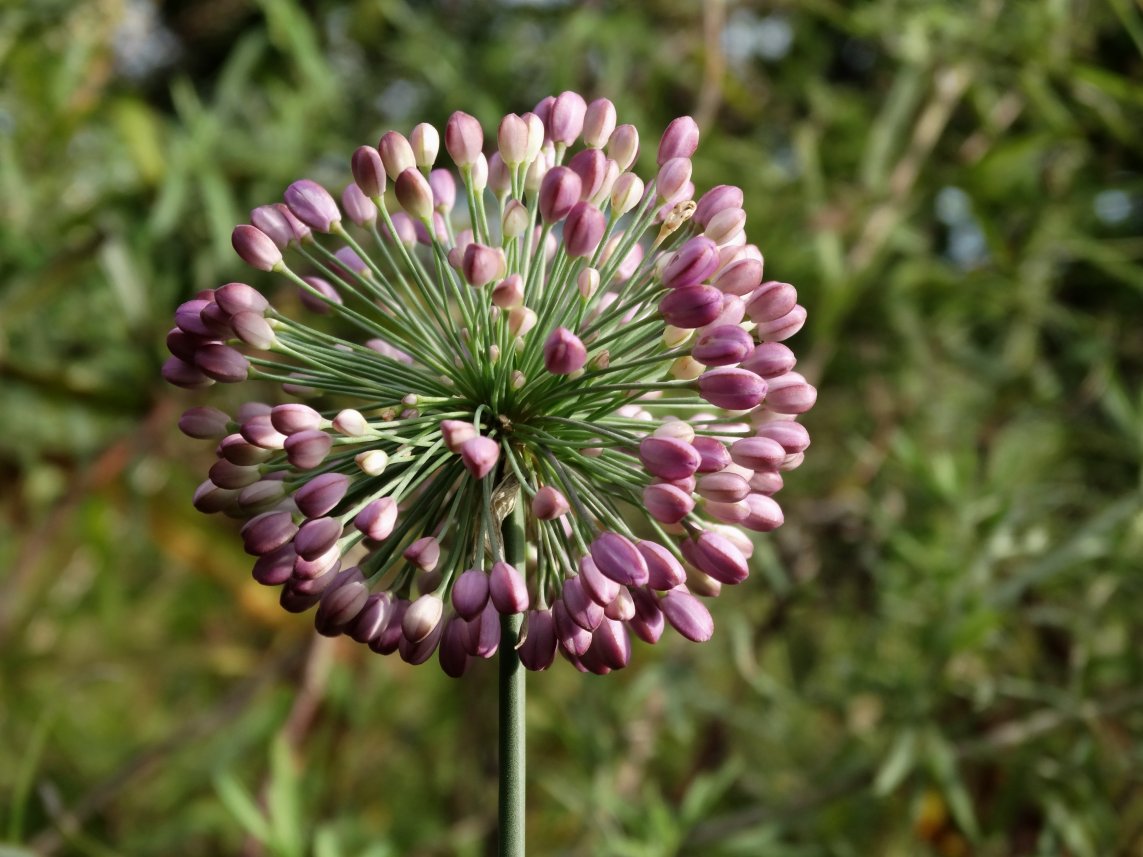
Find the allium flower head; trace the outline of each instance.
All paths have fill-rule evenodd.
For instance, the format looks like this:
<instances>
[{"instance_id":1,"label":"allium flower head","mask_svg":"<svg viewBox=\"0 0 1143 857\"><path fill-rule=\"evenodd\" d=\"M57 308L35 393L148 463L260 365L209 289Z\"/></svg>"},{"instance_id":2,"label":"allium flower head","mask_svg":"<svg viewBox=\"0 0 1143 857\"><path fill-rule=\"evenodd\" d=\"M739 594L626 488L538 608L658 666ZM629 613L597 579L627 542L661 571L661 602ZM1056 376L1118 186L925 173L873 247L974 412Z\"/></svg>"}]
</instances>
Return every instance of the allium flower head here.
<instances>
[{"instance_id":1,"label":"allium flower head","mask_svg":"<svg viewBox=\"0 0 1143 857\"><path fill-rule=\"evenodd\" d=\"M193 497L198 509L246 519L241 535L258 582L281 587L281 605L292 612L316 608L316 627L420 664L435 652L449 676L497 650L501 614L526 612L518 653L527 668L545 669L558 651L577 668L602 674L627 665L633 635L654 644L667 624L690 640L708 640L715 626L701 599L747 578L752 544L742 531L769 531L782 524L781 473L800 466L810 438L796 418L813 406L817 392L797 371L787 341L806 320L793 285L763 279L763 254L746 239L742 191L720 184L695 201L690 159L699 143L698 127L688 116L670 123L657 147L657 174L636 176L639 133L618 121L612 103L564 93L483 129L474 116L456 112L441 133L426 124L357 149L349 162L352 182L336 193L303 178L233 231L234 250L254 269L273 272L280 284L265 295L244 283L227 283L178 307L163 375L188 389L257 379L303 401L248 403L231 416L211 407L191 408L179 423L186 435L217 442L217 461ZM504 560L500 524L517 504L523 508L529 557L519 568ZM443 148L456 170L437 159Z\"/></svg>"}]
</instances>

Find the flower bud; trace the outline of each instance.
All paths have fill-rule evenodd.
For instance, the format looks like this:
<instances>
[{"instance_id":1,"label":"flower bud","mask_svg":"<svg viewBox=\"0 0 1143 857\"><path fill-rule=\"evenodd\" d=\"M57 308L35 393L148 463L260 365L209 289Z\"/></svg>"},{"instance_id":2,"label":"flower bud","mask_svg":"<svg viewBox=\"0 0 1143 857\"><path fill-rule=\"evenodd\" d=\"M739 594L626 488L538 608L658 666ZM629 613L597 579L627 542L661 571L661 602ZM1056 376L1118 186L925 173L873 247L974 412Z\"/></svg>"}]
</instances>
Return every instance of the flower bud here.
<instances>
[{"instance_id":1,"label":"flower bud","mask_svg":"<svg viewBox=\"0 0 1143 857\"><path fill-rule=\"evenodd\" d=\"M465 673L470 659L469 655L465 648L466 638L468 632L466 622L460 616L453 616L445 623L438 650L438 658L442 671L451 678L459 678Z\"/></svg>"},{"instance_id":2,"label":"flower bud","mask_svg":"<svg viewBox=\"0 0 1143 857\"><path fill-rule=\"evenodd\" d=\"M351 158L351 172L357 185L364 194L371 199L377 199L384 194L386 187L386 173L379 151L371 146L361 146L356 150Z\"/></svg>"},{"instance_id":3,"label":"flower bud","mask_svg":"<svg viewBox=\"0 0 1143 857\"><path fill-rule=\"evenodd\" d=\"M735 209L725 209L713 215L704 230L704 236L721 246L735 243L743 233L745 227L746 217L745 211L739 207Z\"/></svg>"},{"instance_id":4,"label":"flower bud","mask_svg":"<svg viewBox=\"0 0 1143 857\"><path fill-rule=\"evenodd\" d=\"M296 403L289 403L276 406L270 411L270 420L275 429L287 435L302 431L317 429L321 427L324 421L320 413L307 405Z\"/></svg>"},{"instance_id":5,"label":"flower bud","mask_svg":"<svg viewBox=\"0 0 1143 857\"><path fill-rule=\"evenodd\" d=\"M693 595L683 587L678 587L663 595L659 600L659 606L666 620L684 637L694 642L704 642L710 639L713 634L714 626L713 619L705 606Z\"/></svg>"},{"instance_id":6,"label":"flower bud","mask_svg":"<svg viewBox=\"0 0 1143 857\"><path fill-rule=\"evenodd\" d=\"M660 639L665 623L664 616L659 608L657 598L645 589L630 590L635 610L635 614L628 624L633 633L645 642L653 645Z\"/></svg>"},{"instance_id":7,"label":"flower bud","mask_svg":"<svg viewBox=\"0 0 1143 857\"><path fill-rule=\"evenodd\" d=\"M741 368L751 371L763 378L771 379L789 372L795 365L796 359L792 351L786 346L777 342L763 342L755 347L748 357L741 361Z\"/></svg>"},{"instance_id":8,"label":"flower bud","mask_svg":"<svg viewBox=\"0 0 1143 857\"><path fill-rule=\"evenodd\" d=\"M658 477L667 480L683 479L695 473L700 462L700 456L696 449L690 444L674 438L649 437L642 440L639 447L639 457L649 472Z\"/></svg>"},{"instance_id":9,"label":"flower bud","mask_svg":"<svg viewBox=\"0 0 1143 857\"><path fill-rule=\"evenodd\" d=\"M340 434L350 437L361 437L368 433L369 427L366 418L358 411L354 409L342 409L335 417L332 422L332 427Z\"/></svg>"},{"instance_id":10,"label":"flower bud","mask_svg":"<svg viewBox=\"0 0 1143 857\"><path fill-rule=\"evenodd\" d=\"M718 503L734 503L744 499L750 492L749 483L739 475L726 472L704 474L698 481L696 490L705 499Z\"/></svg>"},{"instance_id":11,"label":"flower bud","mask_svg":"<svg viewBox=\"0 0 1143 857\"><path fill-rule=\"evenodd\" d=\"M433 593L421 596L412 602L402 618L401 626L404 637L411 643L419 643L431 634L440 623L443 612L443 603L441 598Z\"/></svg>"},{"instance_id":12,"label":"flower bud","mask_svg":"<svg viewBox=\"0 0 1143 857\"><path fill-rule=\"evenodd\" d=\"M232 281L214 291L215 302L228 314L233 315L246 311L262 314L269 308L269 301L258 291L246 284Z\"/></svg>"},{"instance_id":13,"label":"flower bud","mask_svg":"<svg viewBox=\"0 0 1143 857\"><path fill-rule=\"evenodd\" d=\"M561 492L551 486L546 485L541 487L533 498L531 506L532 513L538 520L554 520L566 514L570 508L567 500Z\"/></svg>"},{"instance_id":14,"label":"flower bud","mask_svg":"<svg viewBox=\"0 0 1143 857\"><path fill-rule=\"evenodd\" d=\"M510 113L502 118L498 130L498 148L502 159L505 164L512 167L525 163L527 159L529 143L529 129L527 121L515 113Z\"/></svg>"},{"instance_id":15,"label":"flower bud","mask_svg":"<svg viewBox=\"0 0 1143 857\"><path fill-rule=\"evenodd\" d=\"M179 429L189 437L197 439L216 439L226 436L230 422L229 416L219 409L204 406L191 408L184 412L178 422Z\"/></svg>"},{"instance_id":16,"label":"flower bud","mask_svg":"<svg viewBox=\"0 0 1143 857\"><path fill-rule=\"evenodd\" d=\"M381 231L384 238L391 241L395 241L409 247L414 246L417 242L417 234L416 225L410 216L402 210L391 214L393 232L389 230L388 225L383 225Z\"/></svg>"},{"instance_id":17,"label":"flower bud","mask_svg":"<svg viewBox=\"0 0 1143 857\"><path fill-rule=\"evenodd\" d=\"M430 572L436 568L440 555L440 543L435 537L427 536L416 540L405 549L402 556L410 563L423 571Z\"/></svg>"},{"instance_id":18,"label":"flower bud","mask_svg":"<svg viewBox=\"0 0 1143 857\"><path fill-rule=\"evenodd\" d=\"M576 258L588 257L593 253L599 244L606 228L606 218L600 209L587 202L579 202L568 212L563 234L565 248L569 256Z\"/></svg>"},{"instance_id":19,"label":"flower bud","mask_svg":"<svg viewBox=\"0 0 1143 857\"><path fill-rule=\"evenodd\" d=\"M489 168L488 161L484 154L479 153L470 168L468 176L469 184L478 197L488 187L489 173Z\"/></svg>"},{"instance_id":20,"label":"flower bud","mask_svg":"<svg viewBox=\"0 0 1143 857\"><path fill-rule=\"evenodd\" d=\"M341 296L329 282L322 278L314 276L303 276L303 280L317 295L307 290L300 290L299 295L301 302L307 309L320 315L330 314L332 306L339 306L343 304Z\"/></svg>"},{"instance_id":21,"label":"flower bud","mask_svg":"<svg viewBox=\"0 0 1143 857\"><path fill-rule=\"evenodd\" d=\"M529 308L521 305L511 308L508 315L508 323L509 329L513 336L520 337L524 336L533 329L537 322L537 317L535 312Z\"/></svg>"},{"instance_id":22,"label":"flower bud","mask_svg":"<svg viewBox=\"0 0 1143 857\"><path fill-rule=\"evenodd\" d=\"M603 532L590 545L591 557L601 572L612 580L623 585L640 586L648 582L647 566L641 554L629 540L617 533Z\"/></svg>"},{"instance_id":23,"label":"flower bud","mask_svg":"<svg viewBox=\"0 0 1143 857\"><path fill-rule=\"evenodd\" d=\"M582 656L590 646L591 638L591 633L572 619L565 602L561 599L556 601L552 609L557 639L566 654L576 658Z\"/></svg>"},{"instance_id":24,"label":"flower bud","mask_svg":"<svg viewBox=\"0 0 1143 857\"><path fill-rule=\"evenodd\" d=\"M657 590L669 590L685 583L685 572L681 564L669 550L656 542L644 540L637 543L637 548L645 560L648 571L648 586Z\"/></svg>"},{"instance_id":25,"label":"flower bud","mask_svg":"<svg viewBox=\"0 0 1143 857\"><path fill-rule=\"evenodd\" d=\"M720 471L731 462L730 454L723 443L718 438L707 436L697 436L692 443L700 456L700 462L697 472L702 473L707 473Z\"/></svg>"},{"instance_id":26,"label":"flower bud","mask_svg":"<svg viewBox=\"0 0 1143 857\"><path fill-rule=\"evenodd\" d=\"M507 198L512 189L512 177L499 152L494 152L487 160L487 186L501 202Z\"/></svg>"},{"instance_id":27,"label":"flower bud","mask_svg":"<svg viewBox=\"0 0 1143 857\"><path fill-rule=\"evenodd\" d=\"M285 214L277 205L263 205L257 207L250 212L250 219L253 226L263 232L281 250L285 250L288 245L297 238L295 231Z\"/></svg>"},{"instance_id":28,"label":"flower bud","mask_svg":"<svg viewBox=\"0 0 1143 857\"><path fill-rule=\"evenodd\" d=\"M795 308L797 300L797 292L791 284L775 281L765 282L752 292L747 300L746 310L751 320L759 324L771 322L784 316Z\"/></svg>"},{"instance_id":29,"label":"flower bud","mask_svg":"<svg viewBox=\"0 0 1143 857\"><path fill-rule=\"evenodd\" d=\"M525 636L517 649L521 662L527 669L535 671L545 670L551 666L555 656L557 644L553 615L551 610L542 610L530 611L527 615L525 623Z\"/></svg>"},{"instance_id":30,"label":"flower bud","mask_svg":"<svg viewBox=\"0 0 1143 857\"><path fill-rule=\"evenodd\" d=\"M350 478L346 475L338 473L324 473L309 480L294 493L294 500L300 512L308 518L319 518L324 515L328 515L341 501L347 492L350 484Z\"/></svg>"},{"instance_id":31,"label":"flower bud","mask_svg":"<svg viewBox=\"0 0 1143 857\"><path fill-rule=\"evenodd\" d=\"M224 383L236 383L246 379L249 371L249 363L245 356L232 347L218 343L208 343L197 350L194 357L195 367L210 379Z\"/></svg>"},{"instance_id":32,"label":"flower bud","mask_svg":"<svg viewBox=\"0 0 1143 857\"><path fill-rule=\"evenodd\" d=\"M695 286L703 282L716 270L718 262L718 248L712 241L702 236L697 236L688 240L668 262L662 273L663 286L674 289Z\"/></svg>"},{"instance_id":33,"label":"flower bud","mask_svg":"<svg viewBox=\"0 0 1143 857\"><path fill-rule=\"evenodd\" d=\"M219 459L209 469L209 476L212 482L223 489L241 489L259 480L261 476L260 470L257 466L237 464L225 459Z\"/></svg>"},{"instance_id":34,"label":"flower bud","mask_svg":"<svg viewBox=\"0 0 1143 857\"><path fill-rule=\"evenodd\" d=\"M810 444L810 435L804 426L791 420L777 420L758 425L756 429L756 434L761 437L766 437L776 441L781 445L787 455L803 452Z\"/></svg>"},{"instance_id":35,"label":"flower bud","mask_svg":"<svg viewBox=\"0 0 1143 857\"><path fill-rule=\"evenodd\" d=\"M615 600L620 591L620 584L603 574L590 556L581 556L578 562L579 576L583 589L592 600L603 607Z\"/></svg>"},{"instance_id":36,"label":"flower bud","mask_svg":"<svg viewBox=\"0 0 1143 857\"><path fill-rule=\"evenodd\" d=\"M440 137L438 132L432 125L425 123L420 123L412 129L409 139L410 146L413 152L415 164L421 168L431 168L439 153Z\"/></svg>"},{"instance_id":37,"label":"flower bud","mask_svg":"<svg viewBox=\"0 0 1143 857\"><path fill-rule=\"evenodd\" d=\"M690 182L692 170L692 165L689 158L673 158L662 164L656 179L656 191L658 198L668 203L672 203L690 196L682 194ZM693 193L693 184L690 188Z\"/></svg>"},{"instance_id":38,"label":"flower bud","mask_svg":"<svg viewBox=\"0 0 1143 857\"><path fill-rule=\"evenodd\" d=\"M643 181L633 173L626 172L618 176L614 184L610 197L612 207L617 215L623 215L634 209L638 205L642 198L645 190Z\"/></svg>"},{"instance_id":39,"label":"flower bud","mask_svg":"<svg viewBox=\"0 0 1143 857\"><path fill-rule=\"evenodd\" d=\"M699 141L699 130L697 124L691 116L683 116L675 119L667 126L660 140L657 158L657 163L661 166L673 158L690 158L697 149Z\"/></svg>"},{"instance_id":40,"label":"flower bud","mask_svg":"<svg viewBox=\"0 0 1143 857\"><path fill-rule=\"evenodd\" d=\"M759 322L756 331L758 338L762 341L772 342L785 340L796 334L804 325L806 318L806 311L801 305L796 305L786 314L776 319L769 321Z\"/></svg>"},{"instance_id":41,"label":"flower bud","mask_svg":"<svg viewBox=\"0 0 1143 857\"><path fill-rule=\"evenodd\" d=\"M457 190L455 180L451 171L444 169L435 169L430 172L428 180L433 197L433 204L435 211L446 214L454 208Z\"/></svg>"},{"instance_id":42,"label":"flower bud","mask_svg":"<svg viewBox=\"0 0 1143 857\"><path fill-rule=\"evenodd\" d=\"M584 141L587 146L593 148L602 148L607 145L609 139L616 126L617 119L614 104L606 98L599 98L587 106L584 119L583 134Z\"/></svg>"},{"instance_id":43,"label":"flower bud","mask_svg":"<svg viewBox=\"0 0 1143 857\"><path fill-rule=\"evenodd\" d=\"M699 201L691 220L701 228L705 228L714 215L726 209L742 208L744 197L742 190L738 187L726 185L718 185L707 191Z\"/></svg>"},{"instance_id":44,"label":"flower bud","mask_svg":"<svg viewBox=\"0 0 1143 857\"><path fill-rule=\"evenodd\" d=\"M244 466L251 466L259 464L267 460L273 454L269 451L248 443L238 432L225 437L220 441L217 452L223 458L232 463Z\"/></svg>"},{"instance_id":45,"label":"flower bud","mask_svg":"<svg viewBox=\"0 0 1143 857\"><path fill-rule=\"evenodd\" d=\"M483 145L483 131L478 121L472 116L458 110L452 114L446 124L445 133L445 147L456 165L461 168L471 167L481 153Z\"/></svg>"},{"instance_id":46,"label":"flower bud","mask_svg":"<svg viewBox=\"0 0 1143 857\"><path fill-rule=\"evenodd\" d=\"M377 206L370 200L356 183L349 183L344 189L342 195L342 205L349 219L358 226L363 226L375 223L378 216Z\"/></svg>"},{"instance_id":47,"label":"flower bud","mask_svg":"<svg viewBox=\"0 0 1143 857\"><path fill-rule=\"evenodd\" d=\"M583 130L587 107L586 103L580 94L567 90L553 100L546 122L547 135L553 142L567 146L573 144Z\"/></svg>"},{"instance_id":48,"label":"flower bud","mask_svg":"<svg viewBox=\"0 0 1143 857\"><path fill-rule=\"evenodd\" d=\"M809 411L816 402L817 392L813 386L807 383L803 376L796 372L789 372L770 379L765 408L780 414L800 414Z\"/></svg>"},{"instance_id":49,"label":"flower bud","mask_svg":"<svg viewBox=\"0 0 1143 857\"><path fill-rule=\"evenodd\" d=\"M600 275L598 270L589 267L581 270L577 277L577 288L581 296L585 300L590 299L598 289L600 284Z\"/></svg>"},{"instance_id":50,"label":"flower bud","mask_svg":"<svg viewBox=\"0 0 1143 857\"><path fill-rule=\"evenodd\" d=\"M505 562L498 562L493 565L488 581L490 598L497 611L502 614L512 614L526 611L529 605L529 598L526 583L523 577L515 567Z\"/></svg>"},{"instance_id":51,"label":"flower bud","mask_svg":"<svg viewBox=\"0 0 1143 857\"><path fill-rule=\"evenodd\" d=\"M325 188L309 179L301 179L291 184L284 193L284 201L292 213L302 222L312 229L324 233L330 232L334 225L340 223L341 214L335 201Z\"/></svg>"},{"instance_id":52,"label":"flower bud","mask_svg":"<svg viewBox=\"0 0 1143 857\"><path fill-rule=\"evenodd\" d=\"M489 597L489 584L488 575L482 569L472 568L462 573L454 583L451 594L451 598L453 606L459 616L466 620L470 620L478 616L484 609Z\"/></svg>"},{"instance_id":53,"label":"flower bud","mask_svg":"<svg viewBox=\"0 0 1143 857\"><path fill-rule=\"evenodd\" d=\"M339 520L329 517L320 517L309 520L302 524L294 538L294 545L298 556L308 560L313 560L325 553L335 546L342 533L342 526Z\"/></svg>"},{"instance_id":54,"label":"flower bud","mask_svg":"<svg viewBox=\"0 0 1143 857\"><path fill-rule=\"evenodd\" d=\"M761 283L763 272L763 263L757 259L747 258L735 261L721 270L712 282L714 286L724 293L729 295L744 296L752 294Z\"/></svg>"},{"instance_id":55,"label":"flower bud","mask_svg":"<svg viewBox=\"0 0 1143 857\"><path fill-rule=\"evenodd\" d=\"M446 446L452 453L459 453L461 446L470 439L479 435L473 423L451 419L441 420L440 429Z\"/></svg>"},{"instance_id":56,"label":"flower bud","mask_svg":"<svg viewBox=\"0 0 1143 857\"><path fill-rule=\"evenodd\" d=\"M741 466L754 470L771 470L776 469L787 454L785 450L779 442L767 437L752 437L738 440L733 443L730 448L730 454L733 461Z\"/></svg>"},{"instance_id":57,"label":"flower bud","mask_svg":"<svg viewBox=\"0 0 1143 857\"><path fill-rule=\"evenodd\" d=\"M597 194L605 181L608 171L608 160L599 149L584 149L571 158L567 167L577 174L581 181L580 200L588 200Z\"/></svg>"},{"instance_id":58,"label":"flower bud","mask_svg":"<svg viewBox=\"0 0 1143 857\"><path fill-rule=\"evenodd\" d=\"M398 514L397 503L390 497L382 497L371 501L356 515L353 522L354 526L368 538L377 541L385 540L392 532L397 520Z\"/></svg>"},{"instance_id":59,"label":"flower bud","mask_svg":"<svg viewBox=\"0 0 1143 857\"><path fill-rule=\"evenodd\" d=\"M587 356L586 349L578 337L565 327L558 327L551 333L546 341L543 349L544 363L548 371L557 375L568 375L581 369L586 362Z\"/></svg>"},{"instance_id":60,"label":"flower bud","mask_svg":"<svg viewBox=\"0 0 1143 857\"><path fill-rule=\"evenodd\" d=\"M416 158L409 142L401 133L394 131L389 131L382 136L378 145L379 155L389 179L395 181L400 174L408 169L416 167Z\"/></svg>"},{"instance_id":61,"label":"flower bud","mask_svg":"<svg viewBox=\"0 0 1143 857\"><path fill-rule=\"evenodd\" d=\"M582 185L580 177L568 167L559 166L549 170L542 181L539 193L539 212L545 224L551 224L562 220L580 200Z\"/></svg>"},{"instance_id":62,"label":"flower bud","mask_svg":"<svg viewBox=\"0 0 1143 857\"><path fill-rule=\"evenodd\" d=\"M710 286L699 285L673 289L660 301L659 310L666 322L676 327L687 329L695 329L708 324L718 316L722 307L722 293Z\"/></svg>"},{"instance_id":63,"label":"flower bud","mask_svg":"<svg viewBox=\"0 0 1143 857\"><path fill-rule=\"evenodd\" d=\"M337 636L348 625L354 621L365 606L370 594L363 574L359 568L354 567L339 572L332 582L322 592L315 618L315 626L319 633L325 636Z\"/></svg>"},{"instance_id":64,"label":"flower bud","mask_svg":"<svg viewBox=\"0 0 1143 857\"><path fill-rule=\"evenodd\" d=\"M522 303L524 285L522 276L517 272L498 282L492 289L491 300L496 307L507 309L518 306Z\"/></svg>"},{"instance_id":65,"label":"flower bud","mask_svg":"<svg viewBox=\"0 0 1143 857\"><path fill-rule=\"evenodd\" d=\"M703 374L698 381L699 394L707 401L719 407L729 410L748 410L759 404L767 394L767 382L752 372L741 369L725 367L711 370Z\"/></svg>"},{"instance_id":66,"label":"flower bud","mask_svg":"<svg viewBox=\"0 0 1143 857\"><path fill-rule=\"evenodd\" d=\"M293 538L298 529L288 511L272 511L252 517L240 530L246 552L252 555L261 556L283 546Z\"/></svg>"},{"instance_id":67,"label":"flower bud","mask_svg":"<svg viewBox=\"0 0 1143 857\"><path fill-rule=\"evenodd\" d=\"M737 325L723 325L709 329L699 336L692 349L692 358L708 366L726 366L740 363L752 354L754 344L750 334Z\"/></svg>"},{"instance_id":68,"label":"flower bud","mask_svg":"<svg viewBox=\"0 0 1143 857\"><path fill-rule=\"evenodd\" d=\"M688 444L692 443L696 437L694 427L689 423L685 421L677 419L667 419L652 432L652 436L657 437L661 437L674 438Z\"/></svg>"},{"instance_id":69,"label":"flower bud","mask_svg":"<svg viewBox=\"0 0 1143 857\"><path fill-rule=\"evenodd\" d=\"M694 500L690 495L671 483L658 483L645 486L643 493L643 500L645 509L650 516L661 523L672 524L678 523L694 509Z\"/></svg>"},{"instance_id":70,"label":"flower bud","mask_svg":"<svg viewBox=\"0 0 1143 857\"><path fill-rule=\"evenodd\" d=\"M592 631L599 626L604 619L604 611L602 606L593 600L583 586L583 581L578 577L572 577L564 580L561 597L570 619L585 630Z\"/></svg>"},{"instance_id":71,"label":"flower bud","mask_svg":"<svg viewBox=\"0 0 1143 857\"><path fill-rule=\"evenodd\" d=\"M504 251L500 248L495 248L473 242L465 248L461 269L466 281L471 285L477 287L482 286L504 275L506 266Z\"/></svg>"},{"instance_id":72,"label":"flower bud","mask_svg":"<svg viewBox=\"0 0 1143 857\"><path fill-rule=\"evenodd\" d=\"M491 438L478 435L463 442L460 448L460 454L464 465L474 478L482 479L492 471L498 461L500 452L499 444Z\"/></svg>"},{"instance_id":73,"label":"flower bud","mask_svg":"<svg viewBox=\"0 0 1143 857\"><path fill-rule=\"evenodd\" d=\"M354 459L357 466L364 474L371 476L380 476L385 470L388 463L388 455L383 450L377 449L373 449L357 454Z\"/></svg>"},{"instance_id":74,"label":"flower bud","mask_svg":"<svg viewBox=\"0 0 1143 857\"><path fill-rule=\"evenodd\" d=\"M620 125L612 132L607 145L607 155L617 162L621 170L628 170L634 162L638 154L639 148L639 135L635 126L628 124Z\"/></svg>"},{"instance_id":75,"label":"flower bud","mask_svg":"<svg viewBox=\"0 0 1143 857\"><path fill-rule=\"evenodd\" d=\"M304 430L289 435L286 439L284 445L287 457L292 465L303 470L317 468L324 460L332 447L332 438L322 430Z\"/></svg>"},{"instance_id":76,"label":"flower bud","mask_svg":"<svg viewBox=\"0 0 1143 857\"><path fill-rule=\"evenodd\" d=\"M402 625L403 617L410 604L407 598L397 598L392 601L388 611L389 615L384 627L377 636L371 638L369 642L370 649L379 654L392 654L399 647L399 641L403 639Z\"/></svg>"},{"instance_id":77,"label":"flower bud","mask_svg":"<svg viewBox=\"0 0 1143 857\"><path fill-rule=\"evenodd\" d=\"M232 233L232 246L240 258L250 266L259 270L268 271L273 270L282 263L282 255L280 249L265 233L253 226L247 225L240 225L235 227Z\"/></svg>"},{"instance_id":78,"label":"flower bud","mask_svg":"<svg viewBox=\"0 0 1143 857\"><path fill-rule=\"evenodd\" d=\"M357 642L367 644L380 637L388 625L393 613L393 599L389 592L382 592L369 595L358 614L345 629L345 633Z\"/></svg>"},{"instance_id":79,"label":"flower bud","mask_svg":"<svg viewBox=\"0 0 1143 857\"><path fill-rule=\"evenodd\" d=\"M398 201L406 212L413 218L426 223L431 221L433 210L433 193L427 179L414 166L405 170L397 176L395 183L395 190Z\"/></svg>"},{"instance_id":80,"label":"flower bud","mask_svg":"<svg viewBox=\"0 0 1143 857\"><path fill-rule=\"evenodd\" d=\"M784 521L784 516L780 506L773 498L761 493L752 493L744 500L750 514L741 522L741 526L756 532L769 532L781 526Z\"/></svg>"}]
</instances>

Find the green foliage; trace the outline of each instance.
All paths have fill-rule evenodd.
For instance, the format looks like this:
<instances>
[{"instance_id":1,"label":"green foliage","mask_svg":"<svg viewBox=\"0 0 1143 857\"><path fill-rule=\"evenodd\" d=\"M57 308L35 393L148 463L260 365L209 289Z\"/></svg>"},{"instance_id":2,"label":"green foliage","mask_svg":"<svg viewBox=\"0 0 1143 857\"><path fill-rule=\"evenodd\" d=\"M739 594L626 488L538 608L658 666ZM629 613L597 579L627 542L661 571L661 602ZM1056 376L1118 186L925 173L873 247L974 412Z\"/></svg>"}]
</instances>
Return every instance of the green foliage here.
<instances>
[{"instance_id":1,"label":"green foliage","mask_svg":"<svg viewBox=\"0 0 1143 857\"><path fill-rule=\"evenodd\" d=\"M250 579L230 522L198 517L188 498L207 461L172 429L178 411L196 398L161 385L162 338L175 305L200 289L247 275L229 251L230 226L301 174L340 188L353 146L464 107L486 122L566 87L609 96L644 133L644 164L669 118L690 111L705 129L694 180L744 186L751 238L766 252L769 275L796 283L812 319L797 341L803 369L821 385L809 459L784 490L788 524L758 545L753 578L715 603L716 638L701 648L673 639L638 649L627 673L597 680L560 669L529 679L529 845L537 855L1123 855L1143 848L1143 671L1138 557L1143 554L1143 341L1136 330L1143 306L1143 16L1130 0L1047 0L568 3L273 0L161 4L179 55L148 66L149 37L124 28L147 3L48 1L7 6L0 18L0 454L6 489L0 497L0 834L0 854L360 855L485 854L495 826L495 671L483 664L461 682L309 637L305 620L285 615Z\"/></svg>"}]
</instances>

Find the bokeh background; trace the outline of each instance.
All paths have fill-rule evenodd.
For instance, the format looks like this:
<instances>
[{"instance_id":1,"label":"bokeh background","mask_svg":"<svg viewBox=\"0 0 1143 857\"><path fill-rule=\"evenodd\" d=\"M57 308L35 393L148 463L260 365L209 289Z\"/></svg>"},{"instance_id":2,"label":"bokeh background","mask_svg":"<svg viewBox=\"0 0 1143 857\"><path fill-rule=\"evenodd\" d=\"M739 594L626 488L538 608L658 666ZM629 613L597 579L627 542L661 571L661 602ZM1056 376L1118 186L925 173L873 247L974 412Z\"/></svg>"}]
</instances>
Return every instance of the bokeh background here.
<instances>
[{"instance_id":1,"label":"bokeh background","mask_svg":"<svg viewBox=\"0 0 1143 857\"><path fill-rule=\"evenodd\" d=\"M690 112L705 132L694 166L698 187L729 181L746 188L749 236L766 252L768 275L797 283L811 322L796 340L804 371L821 387L808 463L786 481L787 525L761 540L751 580L715 601L716 637L700 647L672 635L609 678L584 677L563 666L529 679L529 846L534 855L1143 855L1143 504L1143 177L1143 15L1134 0L487 2L388 0L3 0L0 17L0 843L9 855L269 855L331 857L488 854L495 837L495 670L483 663L461 681L322 639L253 582L230 520L200 517L188 502L211 457L173 427L182 408L235 395L218 388L206 398L163 386L157 375L172 309L199 289L249 275L229 250L230 227L302 174L340 188L354 146L464 108L488 124L565 88L608 97L644 132L644 166L669 118Z\"/></svg>"}]
</instances>

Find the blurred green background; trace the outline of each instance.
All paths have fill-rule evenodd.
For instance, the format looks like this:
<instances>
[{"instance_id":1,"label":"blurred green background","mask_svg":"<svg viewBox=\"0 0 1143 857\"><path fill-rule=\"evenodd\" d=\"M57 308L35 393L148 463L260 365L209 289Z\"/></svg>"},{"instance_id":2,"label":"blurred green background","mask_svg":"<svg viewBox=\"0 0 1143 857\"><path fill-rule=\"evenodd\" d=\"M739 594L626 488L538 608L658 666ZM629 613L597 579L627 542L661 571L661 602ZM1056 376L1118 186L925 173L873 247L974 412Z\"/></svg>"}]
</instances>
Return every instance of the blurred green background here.
<instances>
[{"instance_id":1,"label":"blurred green background","mask_svg":"<svg viewBox=\"0 0 1143 857\"><path fill-rule=\"evenodd\" d=\"M566 88L608 97L644 132L644 167L668 119L691 112L704 127L695 183L736 182L746 188L749 236L765 251L769 276L797 283L811 322L794 344L822 395L806 421L815 439L805 466L786 481L787 525L762 541L751 580L715 601L716 638L700 647L671 634L657 647L638 646L630 669L602 680L559 667L529 679L529 846L534 855L1143 855L1142 455L1143 428L1143 14L1135 0L789 0L785 2L413 2L409 0L2 0L0 14L0 842L6 855L487 855L495 834L495 667L482 663L459 683L345 643L314 640L308 620L288 615L251 578L231 521L198 516L188 501L211 456L173 427L184 406L233 401L239 390L192 394L166 387L157 376L172 308L198 290L249 275L229 250L230 227L302 174L340 188L354 146L464 108L486 123Z\"/></svg>"}]
</instances>

